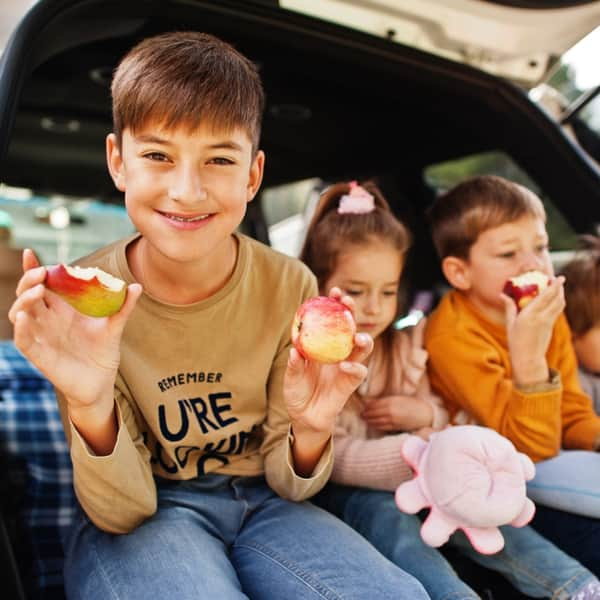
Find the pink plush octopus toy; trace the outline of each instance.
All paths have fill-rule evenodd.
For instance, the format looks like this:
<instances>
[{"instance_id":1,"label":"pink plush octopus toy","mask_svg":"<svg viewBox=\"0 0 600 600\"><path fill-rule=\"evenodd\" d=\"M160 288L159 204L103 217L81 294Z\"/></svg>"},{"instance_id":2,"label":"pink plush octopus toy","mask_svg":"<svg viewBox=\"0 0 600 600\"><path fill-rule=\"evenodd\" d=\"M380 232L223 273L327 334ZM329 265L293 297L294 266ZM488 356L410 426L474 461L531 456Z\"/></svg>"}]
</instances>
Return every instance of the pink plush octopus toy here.
<instances>
[{"instance_id":1,"label":"pink plush octopus toy","mask_svg":"<svg viewBox=\"0 0 600 600\"><path fill-rule=\"evenodd\" d=\"M535 507L532 501L526 497L526 482L536 474L534 464L525 454L518 452L510 441L490 428L467 425L450 427L432 434L428 442L416 436L410 436L402 446L402 455L415 472L415 477L397 488L395 498L400 511L413 514L429 506L430 511L421 528L422 539L431 546L438 547L445 543L456 529L462 529L476 550L484 554L492 554L501 550L505 543L498 526L508 524L518 527L524 526L533 518Z\"/></svg>"}]
</instances>

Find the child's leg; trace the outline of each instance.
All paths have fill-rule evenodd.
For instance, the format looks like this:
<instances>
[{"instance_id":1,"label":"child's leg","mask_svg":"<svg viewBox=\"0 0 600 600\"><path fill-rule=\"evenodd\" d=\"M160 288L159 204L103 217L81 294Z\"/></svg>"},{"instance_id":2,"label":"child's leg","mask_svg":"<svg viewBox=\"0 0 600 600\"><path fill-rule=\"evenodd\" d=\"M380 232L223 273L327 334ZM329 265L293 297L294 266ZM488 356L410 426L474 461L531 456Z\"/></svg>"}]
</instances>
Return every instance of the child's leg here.
<instances>
[{"instance_id":1,"label":"child's leg","mask_svg":"<svg viewBox=\"0 0 600 600\"><path fill-rule=\"evenodd\" d=\"M536 598L551 598L555 600L565 600L571 597L584 586L595 579L595 576L576 561L540 535L530 527L517 528L505 525L501 530L505 540L505 546L501 552L491 555L483 555L475 550L461 531L451 537L450 543L475 562L485 567L500 573L524 594Z\"/></svg>"},{"instance_id":2,"label":"child's leg","mask_svg":"<svg viewBox=\"0 0 600 600\"><path fill-rule=\"evenodd\" d=\"M462 581L439 551L426 545L421 539L420 534L421 523L416 516L404 514L398 510L392 493L328 484L324 490L314 499L315 503L337 515L355 529L375 546L379 551L397 565L415 577L422 583L432 600L471 600L480 597Z\"/></svg>"},{"instance_id":3,"label":"child's leg","mask_svg":"<svg viewBox=\"0 0 600 600\"><path fill-rule=\"evenodd\" d=\"M536 475L527 485L527 494L537 504L593 518L600 518L600 453L588 451L574 450L563 451L557 456L536 464Z\"/></svg>"},{"instance_id":4,"label":"child's leg","mask_svg":"<svg viewBox=\"0 0 600 600\"><path fill-rule=\"evenodd\" d=\"M276 598L295 598L310 599L339 598L361 600L370 598L402 600L423 600L429 598L418 581L397 567L378 552L360 535L334 516L308 502L296 503L286 501L273 494L265 484L246 478L234 483L237 497L246 500L248 507L247 516L243 527L231 550L231 556L244 590L254 600L272 600Z\"/></svg>"},{"instance_id":5,"label":"child's leg","mask_svg":"<svg viewBox=\"0 0 600 600\"><path fill-rule=\"evenodd\" d=\"M112 535L97 529L81 511L67 537L65 548L65 586L68 599L97 600L139 600L149 598L159 599L194 600L200 598L216 598L226 600L247 599L228 556L226 536L233 537L218 521L214 526L192 508L202 496L200 490L185 508L185 489L175 494L176 486L170 494L164 499L156 514L127 535ZM213 502L215 511L226 510L227 506L219 497L206 494L205 498Z\"/></svg>"},{"instance_id":6,"label":"child's leg","mask_svg":"<svg viewBox=\"0 0 600 600\"><path fill-rule=\"evenodd\" d=\"M600 577L600 519L595 519L558 510L539 505L531 525L540 533L564 551L576 559L598 577Z\"/></svg>"}]
</instances>

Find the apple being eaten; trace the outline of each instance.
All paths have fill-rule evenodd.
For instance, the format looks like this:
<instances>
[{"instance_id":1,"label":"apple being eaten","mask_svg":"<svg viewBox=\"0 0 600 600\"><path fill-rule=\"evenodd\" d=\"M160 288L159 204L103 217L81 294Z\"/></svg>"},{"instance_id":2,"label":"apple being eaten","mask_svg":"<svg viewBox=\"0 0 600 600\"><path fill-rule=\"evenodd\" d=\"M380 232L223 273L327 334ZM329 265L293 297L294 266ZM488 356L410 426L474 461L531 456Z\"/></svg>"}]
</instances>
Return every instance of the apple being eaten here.
<instances>
[{"instance_id":1,"label":"apple being eaten","mask_svg":"<svg viewBox=\"0 0 600 600\"><path fill-rule=\"evenodd\" d=\"M57 294L82 314L93 317L106 317L118 312L125 300L127 292L127 287L124 281L115 277L96 267L85 268L60 264L46 267L47 274L45 281L45 287Z\"/></svg>"},{"instance_id":2,"label":"apple being eaten","mask_svg":"<svg viewBox=\"0 0 600 600\"><path fill-rule=\"evenodd\" d=\"M545 274L539 271L529 271L518 276L508 279L503 288L503 292L514 300L519 310L523 309L531 300L547 287L550 282L550 278Z\"/></svg>"},{"instance_id":3,"label":"apple being eaten","mask_svg":"<svg viewBox=\"0 0 600 600\"><path fill-rule=\"evenodd\" d=\"M354 337L356 333L356 324L350 310L340 301L329 297L320 296L309 299L298 308L293 321L291 337L293 345L303 358L324 363L333 363L345 360L351 354L354 344Z\"/></svg>"}]
</instances>

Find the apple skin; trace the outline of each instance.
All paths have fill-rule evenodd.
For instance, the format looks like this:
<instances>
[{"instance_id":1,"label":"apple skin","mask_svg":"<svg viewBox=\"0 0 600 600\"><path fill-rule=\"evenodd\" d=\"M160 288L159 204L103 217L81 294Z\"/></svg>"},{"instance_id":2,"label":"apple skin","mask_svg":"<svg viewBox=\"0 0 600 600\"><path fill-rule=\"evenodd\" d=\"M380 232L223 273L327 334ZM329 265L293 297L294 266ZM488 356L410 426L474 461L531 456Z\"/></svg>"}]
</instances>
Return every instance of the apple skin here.
<instances>
[{"instance_id":1,"label":"apple skin","mask_svg":"<svg viewBox=\"0 0 600 600\"><path fill-rule=\"evenodd\" d=\"M530 271L521 275L508 279L504 285L503 292L514 300L518 310L522 310L531 300L539 294L539 292L546 288L550 282L550 278L539 271Z\"/></svg>"},{"instance_id":2,"label":"apple skin","mask_svg":"<svg viewBox=\"0 0 600 600\"><path fill-rule=\"evenodd\" d=\"M46 267L45 287L57 294L82 314L93 317L105 317L110 316L118 312L125 300L127 292L127 286L120 279L122 285L120 290L114 290L104 284L99 278L104 276L113 277L97 268L93 269L99 273L88 280L75 276L78 267L68 267L62 263Z\"/></svg>"},{"instance_id":3,"label":"apple skin","mask_svg":"<svg viewBox=\"0 0 600 600\"><path fill-rule=\"evenodd\" d=\"M351 354L354 344L354 337L356 333L356 324L350 310L341 302L333 298L320 296L309 299L298 308L293 321L291 335L293 345L303 358L324 363L335 363L346 359Z\"/></svg>"}]
</instances>

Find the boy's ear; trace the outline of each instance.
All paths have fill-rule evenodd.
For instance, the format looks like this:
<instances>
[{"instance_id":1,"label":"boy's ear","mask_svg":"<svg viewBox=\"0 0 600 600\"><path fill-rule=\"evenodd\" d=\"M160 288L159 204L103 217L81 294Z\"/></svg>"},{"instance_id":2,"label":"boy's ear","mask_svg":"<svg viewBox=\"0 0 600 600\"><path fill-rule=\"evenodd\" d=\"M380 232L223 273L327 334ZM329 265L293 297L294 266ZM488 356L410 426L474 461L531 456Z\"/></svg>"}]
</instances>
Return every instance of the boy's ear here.
<instances>
[{"instance_id":1,"label":"boy's ear","mask_svg":"<svg viewBox=\"0 0 600 600\"><path fill-rule=\"evenodd\" d=\"M264 170L265 156L264 152L262 150L258 150L251 164L247 188L247 203L253 200L259 189L262 182Z\"/></svg>"},{"instance_id":2,"label":"boy's ear","mask_svg":"<svg viewBox=\"0 0 600 600\"><path fill-rule=\"evenodd\" d=\"M453 256L447 256L442 261L442 270L447 280L453 288L464 291L468 290L471 286L469 263L463 259Z\"/></svg>"},{"instance_id":3,"label":"boy's ear","mask_svg":"<svg viewBox=\"0 0 600 600\"><path fill-rule=\"evenodd\" d=\"M117 189L123 193L125 190L125 186L124 165L122 159L121 153L116 136L113 132L107 135L106 142L106 153L108 169L111 177Z\"/></svg>"}]
</instances>

